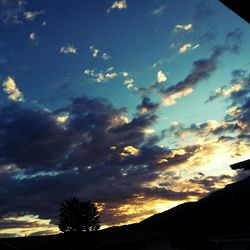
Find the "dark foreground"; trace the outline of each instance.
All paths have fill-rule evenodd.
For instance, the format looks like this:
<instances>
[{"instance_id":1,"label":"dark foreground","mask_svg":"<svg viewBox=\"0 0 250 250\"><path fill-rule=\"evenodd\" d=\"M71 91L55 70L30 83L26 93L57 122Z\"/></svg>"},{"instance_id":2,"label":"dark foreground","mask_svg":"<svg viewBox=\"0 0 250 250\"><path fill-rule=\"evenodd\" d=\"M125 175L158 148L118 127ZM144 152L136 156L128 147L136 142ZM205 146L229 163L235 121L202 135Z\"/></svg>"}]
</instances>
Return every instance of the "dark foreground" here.
<instances>
[{"instance_id":1,"label":"dark foreground","mask_svg":"<svg viewBox=\"0 0 250 250\"><path fill-rule=\"evenodd\" d=\"M16 249L23 250L58 249L69 250L86 249L124 249L181 250L250 250L250 177L229 185L223 189L215 192L197 202L185 203L167 211L153 216L137 224L103 230L94 233L75 235L64 235L62 234L50 236L31 237L0 239L0 250Z\"/></svg>"}]
</instances>

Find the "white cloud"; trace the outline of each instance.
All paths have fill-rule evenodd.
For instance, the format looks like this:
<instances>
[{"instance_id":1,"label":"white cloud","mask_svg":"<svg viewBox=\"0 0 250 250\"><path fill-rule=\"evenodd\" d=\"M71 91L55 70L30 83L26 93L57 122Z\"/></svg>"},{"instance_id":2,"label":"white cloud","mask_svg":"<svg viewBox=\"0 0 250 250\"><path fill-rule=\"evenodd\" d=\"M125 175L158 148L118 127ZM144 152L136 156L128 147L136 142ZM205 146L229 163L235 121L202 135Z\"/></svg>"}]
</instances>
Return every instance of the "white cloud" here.
<instances>
[{"instance_id":1,"label":"white cloud","mask_svg":"<svg viewBox=\"0 0 250 250\"><path fill-rule=\"evenodd\" d=\"M112 66L108 68L107 67L106 72L109 72L113 70L115 68Z\"/></svg>"},{"instance_id":2,"label":"white cloud","mask_svg":"<svg viewBox=\"0 0 250 250\"><path fill-rule=\"evenodd\" d=\"M88 76L94 81L98 82L99 83L107 82L109 80L116 78L118 76L116 72L109 72L114 68L109 68L110 70L105 72L108 72L106 73L102 72L104 71L97 72L94 70L88 69L84 70L84 74Z\"/></svg>"},{"instance_id":3,"label":"white cloud","mask_svg":"<svg viewBox=\"0 0 250 250\"><path fill-rule=\"evenodd\" d=\"M163 99L163 105L167 106L171 106L175 104L176 104L176 100L181 98L182 97L186 96L192 93L193 91L194 90L190 87L185 89L184 89L180 91L168 96L164 96Z\"/></svg>"},{"instance_id":4,"label":"white cloud","mask_svg":"<svg viewBox=\"0 0 250 250\"><path fill-rule=\"evenodd\" d=\"M100 51L100 50L94 47L94 45L93 45L89 47L91 48L90 49L92 53L93 58L96 58L98 55Z\"/></svg>"},{"instance_id":5,"label":"white cloud","mask_svg":"<svg viewBox=\"0 0 250 250\"><path fill-rule=\"evenodd\" d=\"M125 71L121 74L123 74L123 77L128 77L129 75L129 73Z\"/></svg>"},{"instance_id":6,"label":"white cloud","mask_svg":"<svg viewBox=\"0 0 250 250\"><path fill-rule=\"evenodd\" d=\"M182 53L184 53L192 48L192 45L190 43L186 43L188 44L185 44L179 48L179 52Z\"/></svg>"},{"instance_id":7,"label":"white cloud","mask_svg":"<svg viewBox=\"0 0 250 250\"><path fill-rule=\"evenodd\" d=\"M23 13L24 18L29 21L34 21L36 17L37 17L42 14L43 14L43 10L39 11L32 11L34 12L27 11Z\"/></svg>"},{"instance_id":8,"label":"white cloud","mask_svg":"<svg viewBox=\"0 0 250 250\"><path fill-rule=\"evenodd\" d=\"M107 53L105 52L100 55L101 52L100 49L97 48L93 45L89 47L92 54L92 57L95 58L99 57L99 54L101 58L105 61L109 60L110 58L111 60L111 56Z\"/></svg>"},{"instance_id":9,"label":"white cloud","mask_svg":"<svg viewBox=\"0 0 250 250\"><path fill-rule=\"evenodd\" d=\"M77 49L74 45L70 44L69 44L66 46L61 47L59 52L65 54L77 54Z\"/></svg>"},{"instance_id":10,"label":"white cloud","mask_svg":"<svg viewBox=\"0 0 250 250\"><path fill-rule=\"evenodd\" d=\"M39 40L39 39L36 33L35 32L31 32L33 33L30 33L29 38L34 44L38 44Z\"/></svg>"},{"instance_id":11,"label":"white cloud","mask_svg":"<svg viewBox=\"0 0 250 250\"><path fill-rule=\"evenodd\" d=\"M191 31L193 29L193 25L192 24L188 24L184 25L177 24L175 27L174 31L179 31L183 30L184 31Z\"/></svg>"},{"instance_id":12,"label":"white cloud","mask_svg":"<svg viewBox=\"0 0 250 250\"><path fill-rule=\"evenodd\" d=\"M152 11L151 14L155 16L158 16L162 14L166 7L166 5L163 5L158 8Z\"/></svg>"},{"instance_id":13,"label":"white cloud","mask_svg":"<svg viewBox=\"0 0 250 250\"><path fill-rule=\"evenodd\" d=\"M194 47L191 43L187 43L183 45L179 48L179 53L181 53L181 54L185 53L189 50L191 50L195 49L199 47L199 44L194 45Z\"/></svg>"},{"instance_id":14,"label":"white cloud","mask_svg":"<svg viewBox=\"0 0 250 250\"><path fill-rule=\"evenodd\" d=\"M84 72L84 74L92 76L94 75L94 70L86 69Z\"/></svg>"},{"instance_id":15,"label":"white cloud","mask_svg":"<svg viewBox=\"0 0 250 250\"><path fill-rule=\"evenodd\" d=\"M116 9L120 10L123 9L127 9L127 5L126 0L118 0L114 2L111 6L112 7L109 7L107 11L110 12L112 10Z\"/></svg>"},{"instance_id":16,"label":"white cloud","mask_svg":"<svg viewBox=\"0 0 250 250\"><path fill-rule=\"evenodd\" d=\"M3 86L3 90L8 94L8 99L12 101L19 102L24 101L24 99L23 95L16 85L16 84L13 78L9 76L5 79L5 80L2 85Z\"/></svg>"},{"instance_id":17,"label":"white cloud","mask_svg":"<svg viewBox=\"0 0 250 250\"><path fill-rule=\"evenodd\" d=\"M134 87L134 79L127 79L129 80L125 80L124 83L127 87L129 89L133 87Z\"/></svg>"},{"instance_id":18,"label":"white cloud","mask_svg":"<svg viewBox=\"0 0 250 250\"><path fill-rule=\"evenodd\" d=\"M102 59L105 61L109 60L111 57L111 56L106 53L103 53L102 55Z\"/></svg>"},{"instance_id":19,"label":"white cloud","mask_svg":"<svg viewBox=\"0 0 250 250\"><path fill-rule=\"evenodd\" d=\"M104 76L107 78L112 79L116 77L117 77L117 73L113 72L112 73L108 73Z\"/></svg>"},{"instance_id":20,"label":"white cloud","mask_svg":"<svg viewBox=\"0 0 250 250\"><path fill-rule=\"evenodd\" d=\"M97 73L96 78L94 80L99 83L101 83L105 81L105 75L101 72L99 73Z\"/></svg>"},{"instance_id":21,"label":"white cloud","mask_svg":"<svg viewBox=\"0 0 250 250\"><path fill-rule=\"evenodd\" d=\"M159 71L157 74L157 81L158 83L162 83L167 81L167 77L164 73L163 71Z\"/></svg>"},{"instance_id":22,"label":"white cloud","mask_svg":"<svg viewBox=\"0 0 250 250\"><path fill-rule=\"evenodd\" d=\"M226 97L231 95L232 93L240 91L242 88L242 83L237 83L235 84L229 88L228 89L220 88L216 89L215 93L216 92L218 94L222 95Z\"/></svg>"}]
</instances>

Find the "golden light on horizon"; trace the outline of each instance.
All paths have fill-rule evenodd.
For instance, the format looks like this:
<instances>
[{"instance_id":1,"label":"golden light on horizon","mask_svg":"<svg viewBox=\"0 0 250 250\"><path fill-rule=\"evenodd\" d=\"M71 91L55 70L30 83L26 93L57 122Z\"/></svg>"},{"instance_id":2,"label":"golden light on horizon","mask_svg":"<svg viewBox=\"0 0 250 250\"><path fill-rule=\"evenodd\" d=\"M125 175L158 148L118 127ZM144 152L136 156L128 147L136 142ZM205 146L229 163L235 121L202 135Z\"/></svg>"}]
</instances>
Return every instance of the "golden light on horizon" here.
<instances>
[{"instance_id":1,"label":"golden light on horizon","mask_svg":"<svg viewBox=\"0 0 250 250\"><path fill-rule=\"evenodd\" d=\"M16 237L23 236L21 237L28 236L29 236L35 233L39 233L39 235L44 235L60 233L58 228L57 225L51 224L51 220L49 219L40 219L38 215L34 215L30 214L29 215L19 216L14 216L6 217L2 219L4 223L9 223L17 226L13 227L15 228L8 227L10 228L1 228L0 230L0 234L6 234L15 235ZM17 225L20 223L20 226Z\"/></svg>"}]
</instances>

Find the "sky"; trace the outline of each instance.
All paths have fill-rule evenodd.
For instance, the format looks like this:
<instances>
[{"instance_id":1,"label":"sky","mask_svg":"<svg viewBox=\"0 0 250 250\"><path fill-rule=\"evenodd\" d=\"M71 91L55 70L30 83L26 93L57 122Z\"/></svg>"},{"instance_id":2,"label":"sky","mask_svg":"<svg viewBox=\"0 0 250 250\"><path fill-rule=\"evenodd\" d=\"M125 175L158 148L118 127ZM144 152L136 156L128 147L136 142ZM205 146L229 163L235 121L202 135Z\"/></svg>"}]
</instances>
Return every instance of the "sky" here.
<instances>
[{"instance_id":1,"label":"sky","mask_svg":"<svg viewBox=\"0 0 250 250\"><path fill-rule=\"evenodd\" d=\"M102 228L138 222L152 215L188 201L195 201L228 184L245 177L247 173L230 170L230 164L250 158L250 58L250 25L228 9L217 0L85 0L35 0L0 0L0 237L8 237L57 233L58 213L60 202L75 195L84 201L90 200L96 203L100 213Z\"/></svg>"}]
</instances>

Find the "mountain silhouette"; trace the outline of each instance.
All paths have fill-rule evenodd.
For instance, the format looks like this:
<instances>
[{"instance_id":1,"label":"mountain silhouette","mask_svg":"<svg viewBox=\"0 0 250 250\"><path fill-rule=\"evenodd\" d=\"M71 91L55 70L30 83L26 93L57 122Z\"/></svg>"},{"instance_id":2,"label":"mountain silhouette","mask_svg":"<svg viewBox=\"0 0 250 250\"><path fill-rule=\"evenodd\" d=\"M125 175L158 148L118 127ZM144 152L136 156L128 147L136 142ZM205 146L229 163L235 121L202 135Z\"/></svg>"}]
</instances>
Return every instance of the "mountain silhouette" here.
<instances>
[{"instance_id":1,"label":"mountain silhouette","mask_svg":"<svg viewBox=\"0 0 250 250\"><path fill-rule=\"evenodd\" d=\"M249 214L250 210L250 176L244 179L229 185L222 189L214 192L196 202L188 202L166 211L162 213L156 214L138 223L125 226L109 228L98 232L92 235L94 244L89 249L166 249L179 249L198 250L225 249L219 248L216 239L236 239L237 244L246 244L244 249L250 249L250 242L244 242L243 238L249 239L250 233L250 218ZM76 246L86 246L86 240L90 235L83 235L79 238L76 237L73 243L66 238L60 235L48 236L1 239L0 249L21 249L29 250L34 249L38 250L47 249L80 249ZM156 248L159 244L166 248ZM236 245L233 249L240 249ZM234 244L230 240L228 244Z\"/></svg>"},{"instance_id":2,"label":"mountain silhouette","mask_svg":"<svg viewBox=\"0 0 250 250\"><path fill-rule=\"evenodd\" d=\"M243 231L250 229L250 177L247 178L232 184L227 185L224 189L217 191L198 201L185 203L162 213L154 215L139 223L139 227L153 229L163 230L174 233L185 233L190 232L203 233L207 235L216 235L224 233L231 233Z\"/></svg>"}]
</instances>

